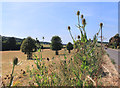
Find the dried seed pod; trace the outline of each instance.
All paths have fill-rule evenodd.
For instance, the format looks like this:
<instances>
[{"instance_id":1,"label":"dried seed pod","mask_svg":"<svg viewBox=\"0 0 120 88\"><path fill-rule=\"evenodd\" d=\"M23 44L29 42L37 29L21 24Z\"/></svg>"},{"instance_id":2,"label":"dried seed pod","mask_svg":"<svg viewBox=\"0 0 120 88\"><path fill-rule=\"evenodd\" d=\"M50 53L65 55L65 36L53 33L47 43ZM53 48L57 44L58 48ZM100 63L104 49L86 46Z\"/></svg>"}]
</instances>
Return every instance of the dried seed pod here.
<instances>
[{"instance_id":1,"label":"dried seed pod","mask_svg":"<svg viewBox=\"0 0 120 88\"><path fill-rule=\"evenodd\" d=\"M49 58L46 59L49 61Z\"/></svg>"},{"instance_id":2,"label":"dried seed pod","mask_svg":"<svg viewBox=\"0 0 120 88\"><path fill-rule=\"evenodd\" d=\"M77 15L79 16L80 15L80 11L77 11Z\"/></svg>"},{"instance_id":3,"label":"dried seed pod","mask_svg":"<svg viewBox=\"0 0 120 88\"><path fill-rule=\"evenodd\" d=\"M4 79L6 80L8 78L5 77Z\"/></svg>"},{"instance_id":4,"label":"dried seed pod","mask_svg":"<svg viewBox=\"0 0 120 88\"><path fill-rule=\"evenodd\" d=\"M16 65L17 65L18 62L18 58L16 57L14 57L13 64Z\"/></svg>"},{"instance_id":5,"label":"dried seed pod","mask_svg":"<svg viewBox=\"0 0 120 88\"><path fill-rule=\"evenodd\" d=\"M81 19L83 19L84 15L83 17L83 13L81 16Z\"/></svg>"},{"instance_id":6,"label":"dried seed pod","mask_svg":"<svg viewBox=\"0 0 120 88\"><path fill-rule=\"evenodd\" d=\"M83 18L82 23L85 27L86 23L86 20L84 19Z\"/></svg>"},{"instance_id":7,"label":"dried seed pod","mask_svg":"<svg viewBox=\"0 0 120 88\"><path fill-rule=\"evenodd\" d=\"M11 77L8 77L9 80Z\"/></svg>"},{"instance_id":8,"label":"dried seed pod","mask_svg":"<svg viewBox=\"0 0 120 88\"><path fill-rule=\"evenodd\" d=\"M91 41L90 37L89 40L90 41Z\"/></svg>"},{"instance_id":9,"label":"dried seed pod","mask_svg":"<svg viewBox=\"0 0 120 88\"><path fill-rule=\"evenodd\" d=\"M78 39L80 39L80 35L78 35Z\"/></svg>"},{"instance_id":10,"label":"dried seed pod","mask_svg":"<svg viewBox=\"0 0 120 88\"><path fill-rule=\"evenodd\" d=\"M98 33L97 34L98 36Z\"/></svg>"},{"instance_id":11,"label":"dried seed pod","mask_svg":"<svg viewBox=\"0 0 120 88\"><path fill-rule=\"evenodd\" d=\"M68 30L70 30L70 26L68 26Z\"/></svg>"},{"instance_id":12,"label":"dried seed pod","mask_svg":"<svg viewBox=\"0 0 120 88\"><path fill-rule=\"evenodd\" d=\"M23 71L23 74L25 74L25 71Z\"/></svg>"},{"instance_id":13,"label":"dried seed pod","mask_svg":"<svg viewBox=\"0 0 120 88\"><path fill-rule=\"evenodd\" d=\"M100 28L104 27L103 26L103 23L100 23Z\"/></svg>"}]
</instances>

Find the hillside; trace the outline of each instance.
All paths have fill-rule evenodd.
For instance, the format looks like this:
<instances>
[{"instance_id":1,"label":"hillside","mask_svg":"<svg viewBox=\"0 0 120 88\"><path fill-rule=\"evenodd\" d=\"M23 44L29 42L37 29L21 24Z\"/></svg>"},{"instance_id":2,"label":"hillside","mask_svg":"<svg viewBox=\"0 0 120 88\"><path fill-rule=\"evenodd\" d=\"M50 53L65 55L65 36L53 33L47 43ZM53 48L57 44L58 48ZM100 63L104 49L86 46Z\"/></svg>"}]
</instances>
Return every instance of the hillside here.
<instances>
[{"instance_id":1,"label":"hillside","mask_svg":"<svg viewBox=\"0 0 120 88\"><path fill-rule=\"evenodd\" d=\"M2 36L1 35L2 39L2 43L8 42L7 41L8 39L12 37ZM17 44L18 42L18 44L22 42L23 40L24 39L14 37L16 41ZM40 41L40 43L45 44L50 44L50 42L44 42Z\"/></svg>"}]
</instances>

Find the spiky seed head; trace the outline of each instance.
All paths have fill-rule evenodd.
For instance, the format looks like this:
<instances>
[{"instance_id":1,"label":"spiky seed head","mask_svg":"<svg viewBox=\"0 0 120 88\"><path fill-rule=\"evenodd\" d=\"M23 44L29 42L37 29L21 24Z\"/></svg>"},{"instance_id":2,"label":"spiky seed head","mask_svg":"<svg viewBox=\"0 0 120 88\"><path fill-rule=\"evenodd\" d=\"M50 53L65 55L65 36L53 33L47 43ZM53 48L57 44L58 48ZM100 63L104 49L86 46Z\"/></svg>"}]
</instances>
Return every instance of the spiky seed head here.
<instances>
[{"instance_id":1,"label":"spiky seed head","mask_svg":"<svg viewBox=\"0 0 120 88\"><path fill-rule=\"evenodd\" d=\"M103 23L100 23L100 28L104 27L103 26Z\"/></svg>"},{"instance_id":2,"label":"spiky seed head","mask_svg":"<svg viewBox=\"0 0 120 88\"><path fill-rule=\"evenodd\" d=\"M83 13L81 16L81 19L83 19L84 15L83 17Z\"/></svg>"},{"instance_id":3,"label":"spiky seed head","mask_svg":"<svg viewBox=\"0 0 120 88\"><path fill-rule=\"evenodd\" d=\"M80 39L80 35L78 35L78 39Z\"/></svg>"},{"instance_id":4,"label":"spiky seed head","mask_svg":"<svg viewBox=\"0 0 120 88\"><path fill-rule=\"evenodd\" d=\"M14 57L13 64L16 65L17 65L18 62L18 58L16 57Z\"/></svg>"},{"instance_id":5,"label":"spiky seed head","mask_svg":"<svg viewBox=\"0 0 120 88\"><path fill-rule=\"evenodd\" d=\"M90 41L91 41L90 37L89 40Z\"/></svg>"},{"instance_id":6,"label":"spiky seed head","mask_svg":"<svg viewBox=\"0 0 120 88\"><path fill-rule=\"evenodd\" d=\"M97 35L99 34L98 32Z\"/></svg>"},{"instance_id":7,"label":"spiky seed head","mask_svg":"<svg viewBox=\"0 0 120 88\"><path fill-rule=\"evenodd\" d=\"M84 19L83 18L82 23L85 27L86 23L86 20Z\"/></svg>"},{"instance_id":8,"label":"spiky seed head","mask_svg":"<svg viewBox=\"0 0 120 88\"><path fill-rule=\"evenodd\" d=\"M80 15L80 11L77 11L77 15L79 16Z\"/></svg>"},{"instance_id":9,"label":"spiky seed head","mask_svg":"<svg viewBox=\"0 0 120 88\"><path fill-rule=\"evenodd\" d=\"M68 30L70 30L70 26L68 26Z\"/></svg>"}]
</instances>

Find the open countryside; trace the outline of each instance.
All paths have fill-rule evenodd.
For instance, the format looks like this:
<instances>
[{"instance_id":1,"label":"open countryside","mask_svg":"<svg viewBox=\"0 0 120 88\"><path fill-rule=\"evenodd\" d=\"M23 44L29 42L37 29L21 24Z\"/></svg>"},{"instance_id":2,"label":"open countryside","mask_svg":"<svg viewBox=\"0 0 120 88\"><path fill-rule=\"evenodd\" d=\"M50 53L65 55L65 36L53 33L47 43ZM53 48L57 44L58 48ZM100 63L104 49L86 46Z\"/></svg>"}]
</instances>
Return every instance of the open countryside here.
<instances>
[{"instance_id":1,"label":"open countryside","mask_svg":"<svg viewBox=\"0 0 120 88\"><path fill-rule=\"evenodd\" d=\"M70 3L64 2L66 3L57 3L51 2L53 3L3 3L3 28L5 29L0 37L1 37L0 41L2 42L2 49L0 52L2 59L1 66L2 64L0 78L1 84L0 82L0 87L25 86L29 87L31 86L38 87L36 86L43 87L52 87L56 86L65 87L67 86L72 87L76 87L76 86L81 88L86 87L106 87L110 86L115 87L119 86L119 69L118 56L117 52L119 51L120 47L120 38L119 34L115 31L111 34L105 35L108 33L106 28L111 28L105 25L113 23L113 20L108 22L108 19L103 20L102 17L105 18L106 14L100 15L99 11L101 14L103 8L99 8L99 6L108 6L104 11L111 12L110 8L116 11L116 3L91 3L81 3L83 2ZM14 26L9 25L10 22L16 21L14 20L18 20ZM113 15L108 15L112 18L116 19L116 12L113 13ZM84 7L89 12L93 10L95 13L87 13L84 9L83 11ZM112 32L117 25L117 23L114 23L115 26L110 29ZM92 6L96 6L96 9L101 9L100 11L96 10ZM90 20L93 16L97 19ZM26 19L20 19L22 15ZM64 7L69 7L62 10L60 9ZM23 11L25 11L24 15L20 14ZM12 30L8 32L8 27ZM94 27L98 29L90 29ZM49 8L48 12L45 10ZM31 13L32 15L26 16ZM15 16L12 15L17 15L19 18ZM6 12L9 15L5 15ZM29 23L28 20L32 20ZM94 23L96 20L97 24ZM25 28L30 28L29 30ZM45 12L49 13L49 15ZM4 18L9 17L6 19Z\"/></svg>"}]
</instances>

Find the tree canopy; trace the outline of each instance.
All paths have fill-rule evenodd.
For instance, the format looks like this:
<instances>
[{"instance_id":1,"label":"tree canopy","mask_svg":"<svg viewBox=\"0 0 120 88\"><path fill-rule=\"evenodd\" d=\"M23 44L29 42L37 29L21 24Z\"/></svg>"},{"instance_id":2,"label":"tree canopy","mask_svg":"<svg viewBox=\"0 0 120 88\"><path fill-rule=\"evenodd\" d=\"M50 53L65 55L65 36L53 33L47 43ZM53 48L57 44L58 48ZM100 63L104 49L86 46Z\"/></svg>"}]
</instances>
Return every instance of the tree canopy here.
<instances>
[{"instance_id":1,"label":"tree canopy","mask_svg":"<svg viewBox=\"0 0 120 88\"><path fill-rule=\"evenodd\" d=\"M58 50L61 50L62 48L63 47L61 38L58 36L53 36L51 40L51 49L55 51L56 51L56 55L58 55Z\"/></svg>"},{"instance_id":2,"label":"tree canopy","mask_svg":"<svg viewBox=\"0 0 120 88\"><path fill-rule=\"evenodd\" d=\"M12 38L9 38L7 42L8 46L10 49L10 50L14 50L14 49L16 46L16 39L14 37L10 37Z\"/></svg>"},{"instance_id":3,"label":"tree canopy","mask_svg":"<svg viewBox=\"0 0 120 88\"><path fill-rule=\"evenodd\" d=\"M28 59L31 58L32 54L31 56L32 52L35 52L36 50L36 44L35 46L36 41L30 37L27 37L22 43L21 47L21 51L25 53L26 54L27 54Z\"/></svg>"},{"instance_id":4,"label":"tree canopy","mask_svg":"<svg viewBox=\"0 0 120 88\"><path fill-rule=\"evenodd\" d=\"M70 50L74 49L73 48L73 45L70 41L66 46L66 47L70 54Z\"/></svg>"}]
</instances>

